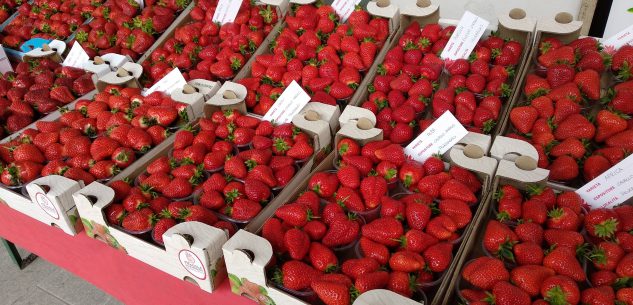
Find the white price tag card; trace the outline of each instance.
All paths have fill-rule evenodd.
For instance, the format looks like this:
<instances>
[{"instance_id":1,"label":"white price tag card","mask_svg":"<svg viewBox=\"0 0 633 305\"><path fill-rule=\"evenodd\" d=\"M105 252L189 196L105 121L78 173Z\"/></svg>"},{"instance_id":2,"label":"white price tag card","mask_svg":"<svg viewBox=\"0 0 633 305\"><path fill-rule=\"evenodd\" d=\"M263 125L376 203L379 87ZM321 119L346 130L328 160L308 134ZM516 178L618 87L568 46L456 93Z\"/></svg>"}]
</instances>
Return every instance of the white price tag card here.
<instances>
[{"instance_id":1,"label":"white price tag card","mask_svg":"<svg viewBox=\"0 0 633 305\"><path fill-rule=\"evenodd\" d=\"M4 73L13 71L12 67L4 49L1 44L0 47L0 73L4 74Z\"/></svg>"},{"instance_id":2,"label":"white price tag card","mask_svg":"<svg viewBox=\"0 0 633 305\"><path fill-rule=\"evenodd\" d=\"M349 17L353 11L354 11L357 4L360 3L360 0L335 0L332 4L333 9L334 9L340 18L341 23L342 22L346 22Z\"/></svg>"},{"instance_id":3,"label":"white price tag card","mask_svg":"<svg viewBox=\"0 0 633 305\"><path fill-rule=\"evenodd\" d=\"M612 167L577 190L576 193L588 204L593 208L610 208L622 203L633 196L633 171L630 170L633 168L633 154L626 158Z\"/></svg>"},{"instance_id":4,"label":"white price tag card","mask_svg":"<svg viewBox=\"0 0 633 305\"><path fill-rule=\"evenodd\" d=\"M144 97L156 91L162 92L170 95L174 90L182 88L186 83L186 81L182 74L178 68L174 68L174 69L166 75L160 80L147 90L144 94Z\"/></svg>"},{"instance_id":5,"label":"white price tag card","mask_svg":"<svg viewBox=\"0 0 633 305\"><path fill-rule=\"evenodd\" d=\"M449 60L464 59L468 58L490 23L486 20L474 14L469 11L465 11L456 28L441 54L441 58Z\"/></svg>"},{"instance_id":6,"label":"white price tag card","mask_svg":"<svg viewBox=\"0 0 633 305\"><path fill-rule=\"evenodd\" d=\"M633 24L613 36L608 38L604 38L600 41L604 46L605 50L610 54L612 54L618 49L625 45L629 44L633 44Z\"/></svg>"},{"instance_id":7,"label":"white price tag card","mask_svg":"<svg viewBox=\"0 0 633 305\"><path fill-rule=\"evenodd\" d=\"M405 148L405 154L417 161L423 162L434 154L443 154L460 141L460 140L469 133L448 110L442 115L406 147Z\"/></svg>"},{"instance_id":8,"label":"white price tag card","mask_svg":"<svg viewBox=\"0 0 633 305\"><path fill-rule=\"evenodd\" d=\"M269 121L274 122L277 124L282 124L291 122L293 117L301 111L310 100L310 96L306 93L296 81L293 81L283 92L264 116L263 119Z\"/></svg>"},{"instance_id":9,"label":"white price tag card","mask_svg":"<svg viewBox=\"0 0 633 305\"><path fill-rule=\"evenodd\" d=\"M83 69L85 64L90 60L89 56L81 46L78 42L75 42L72 47L62 64L64 66L68 66L80 69Z\"/></svg>"},{"instance_id":10,"label":"white price tag card","mask_svg":"<svg viewBox=\"0 0 633 305\"><path fill-rule=\"evenodd\" d=\"M213 22L220 23L221 25L232 22L234 21L242 4L242 0L220 0L213 15L212 20Z\"/></svg>"},{"instance_id":11,"label":"white price tag card","mask_svg":"<svg viewBox=\"0 0 633 305\"><path fill-rule=\"evenodd\" d=\"M135 1L139 6L141 11L142 10L144 9L144 0L135 0Z\"/></svg>"}]
</instances>

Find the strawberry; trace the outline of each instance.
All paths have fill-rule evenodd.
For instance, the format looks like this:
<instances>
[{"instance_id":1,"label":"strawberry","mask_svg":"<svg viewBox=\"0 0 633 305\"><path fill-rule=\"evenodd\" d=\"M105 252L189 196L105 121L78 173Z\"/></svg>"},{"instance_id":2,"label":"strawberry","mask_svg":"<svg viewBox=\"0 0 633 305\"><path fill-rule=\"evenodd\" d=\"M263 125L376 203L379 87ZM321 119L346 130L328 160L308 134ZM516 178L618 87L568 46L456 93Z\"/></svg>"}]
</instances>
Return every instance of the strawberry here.
<instances>
[{"instance_id":1,"label":"strawberry","mask_svg":"<svg viewBox=\"0 0 633 305\"><path fill-rule=\"evenodd\" d=\"M612 238L616 232L620 230L620 223L618 215L613 210L607 209L596 209L589 211L585 218L584 225L587 232L590 236L606 239Z\"/></svg>"},{"instance_id":2,"label":"strawberry","mask_svg":"<svg viewBox=\"0 0 633 305\"><path fill-rule=\"evenodd\" d=\"M328 198L332 196L338 187L339 182L337 177L335 174L331 174L324 172L318 172L313 175L310 179L308 183L308 188L312 190L317 193L320 197L324 198Z\"/></svg>"},{"instance_id":3,"label":"strawberry","mask_svg":"<svg viewBox=\"0 0 633 305\"><path fill-rule=\"evenodd\" d=\"M566 276L562 275L556 275L546 279L542 284L541 289L541 295L545 298L551 302L560 302L570 304L578 304L580 300L580 292L577 284L570 278Z\"/></svg>"},{"instance_id":4,"label":"strawberry","mask_svg":"<svg viewBox=\"0 0 633 305\"><path fill-rule=\"evenodd\" d=\"M294 228L286 231L284 238L284 243L287 250L289 254L292 259L301 260L305 257L310 249L310 240L308 235L304 232L298 229Z\"/></svg>"},{"instance_id":5,"label":"strawberry","mask_svg":"<svg viewBox=\"0 0 633 305\"><path fill-rule=\"evenodd\" d=\"M329 225L329 228L325 236L323 237L322 242L325 246L331 247L348 245L349 244L357 239L360 232L360 227L359 223L355 220L344 218L334 219Z\"/></svg>"},{"instance_id":6,"label":"strawberry","mask_svg":"<svg viewBox=\"0 0 633 305\"><path fill-rule=\"evenodd\" d=\"M545 267L537 265L527 265L525 266L519 266L513 269L510 274L511 281L520 288L526 292L532 297L538 296L540 292L541 284L548 278L555 275L555 273L552 269Z\"/></svg>"},{"instance_id":7,"label":"strawberry","mask_svg":"<svg viewBox=\"0 0 633 305\"><path fill-rule=\"evenodd\" d=\"M584 70L576 74L573 81L579 88L581 92L585 95L591 100L598 100L600 97L600 77L599 73L593 70Z\"/></svg>"},{"instance_id":8,"label":"strawberry","mask_svg":"<svg viewBox=\"0 0 633 305\"><path fill-rule=\"evenodd\" d=\"M523 106L521 107L517 107L512 109L510 113L510 120L517 131L524 134L530 132L534 123L538 117L538 112L535 107L529 106Z\"/></svg>"},{"instance_id":9,"label":"strawberry","mask_svg":"<svg viewBox=\"0 0 633 305\"><path fill-rule=\"evenodd\" d=\"M608 111L609 110L600 110L596 116L596 121L597 125L596 134L594 140L598 142L602 142L609 138L609 137L627 129L627 122L628 116Z\"/></svg>"},{"instance_id":10,"label":"strawberry","mask_svg":"<svg viewBox=\"0 0 633 305\"><path fill-rule=\"evenodd\" d=\"M124 219L123 217L122 226L123 228L130 231L137 232L148 231L153 227L154 223L155 216L150 208L144 208L139 210L130 212Z\"/></svg>"},{"instance_id":11,"label":"strawberry","mask_svg":"<svg viewBox=\"0 0 633 305\"><path fill-rule=\"evenodd\" d=\"M362 236L363 236L375 242L391 247L399 245L399 238L404 234L404 230L402 225L399 221L394 218L379 218L362 227Z\"/></svg>"},{"instance_id":12,"label":"strawberry","mask_svg":"<svg viewBox=\"0 0 633 305\"><path fill-rule=\"evenodd\" d=\"M317 242L311 242L309 250L309 258L312 265L316 269L323 272L330 272L338 268L338 260L336 256L332 250Z\"/></svg>"},{"instance_id":13,"label":"strawberry","mask_svg":"<svg viewBox=\"0 0 633 305\"><path fill-rule=\"evenodd\" d=\"M424 258L420 255L414 252L404 251L400 251L391 255L389 262L389 266L392 270L397 271L409 273L421 270L425 267L425 262Z\"/></svg>"},{"instance_id":14,"label":"strawberry","mask_svg":"<svg viewBox=\"0 0 633 305\"><path fill-rule=\"evenodd\" d=\"M468 262L462 270L462 278L476 287L487 290L492 289L497 282L506 281L510 280L510 273L506 269L502 261L497 259L483 256L485 257L480 257Z\"/></svg>"},{"instance_id":15,"label":"strawberry","mask_svg":"<svg viewBox=\"0 0 633 305\"><path fill-rule=\"evenodd\" d=\"M423 257L427 266L432 272L442 272L446 270L449 266L452 260L452 256L453 244L445 242L441 242L431 246L423 252Z\"/></svg>"},{"instance_id":16,"label":"strawberry","mask_svg":"<svg viewBox=\"0 0 633 305\"><path fill-rule=\"evenodd\" d=\"M283 264L280 270L275 271L273 281L278 284L286 288L294 290L302 290L310 287L311 283L319 274L319 272L305 263L299 261L291 260Z\"/></svg>"},{"instance_id":17,"label":"strawberry","mask_svg":"<svg viewBox=\"0 0 633 305\"><path fill-rule=\"evenodd\" d=\"M496 283L493 287L492 292L494 299L495 304L504 305L511 305L509 304L518 305L522 304L526 305L531 304L530 296L526 292L519 288L505 281L501 281Z\"/></svg>"},{"instance_id":18,"label":"strawberry","mask_svg":"<svg viewBox=\"0 0 633 305\"><path fill-rule=\"evenodd\" d=\"M158 220L155 225L152 232L152 236L154 240L155 241L160 244L163 244L163 234L172 227L173 227L177 224L175 220L170 218L164 218L159 220Z\"/></svg>"},{"instance_id":19,"label":"strawberry","mask_svg":"<svg viewBox=\"0 0 633 305\"><path fill-rule=\"evenodd\" d=\"M576 281L583 281L586 279L586 275L577 259L575 255L575 249L564 246L558 246L548 254L545 257L543 261L543 266L553 269L557 274L567 276Z\"/></svg>"},{"instance_id":20,"label":"strawberry","mask_svg":"<svg viewBox=\"0 0 633 305\"><path fill-rule=\"evenodd\" d=\"M350 295L348 287L346 285L339 283L327 281L315 281L310 285L320 299L327 305L346 305L350 304Z\"/></svg>"}]
</instances>

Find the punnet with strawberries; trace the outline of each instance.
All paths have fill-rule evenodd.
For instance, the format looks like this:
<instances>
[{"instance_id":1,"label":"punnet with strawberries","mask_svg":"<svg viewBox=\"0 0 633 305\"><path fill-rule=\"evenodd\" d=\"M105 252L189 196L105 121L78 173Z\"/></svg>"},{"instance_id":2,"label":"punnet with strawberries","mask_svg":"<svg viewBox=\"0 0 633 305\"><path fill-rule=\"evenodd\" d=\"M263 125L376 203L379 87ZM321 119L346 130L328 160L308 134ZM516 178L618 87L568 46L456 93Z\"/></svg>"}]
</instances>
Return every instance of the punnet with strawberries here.
<instances>
[{"instance_id":1,"label":"punnet with strawberries","mask_svg":"<svg viewBox=\"0 0 633 305\"><path fill-rule=\"evenodd\" d=\"M596 177L623 159L633 148L633 121L629 118L633 111L633 80L615 83L609 71L612 68L625 74L629 62L633 62L633 58L630 46L623 47L611 54L602 49L598 41L593 37L580 38L565 44L552 36L540 42L535 53L533 67L526 71L522 94L510 112L505 132L507 136L529 141L539 153L538 166L550 170L550 180L574 187L578 187Z\"/></svg>"},{"instance_id":2,"label":"punnet with strawberries","mask_svg":"<svg viewBox=\"0 0 633 305\"><path fill-rule=\"evenodd\" d=\"M83 70L70 67L64 67L60 64L48 58L33 58L24 62L20 62L13 67L14 72L8 72L0 77L0 107L2 114L0 120L2 127L0 134L3 138L20 130L42 117L63 107L78 98L94 90L92 75Z\"/></svg>"},{"instance_id":3,"label":"punnet with strawberries","mask_svg":"<svg viewBox=\"0 0 633 305\"><path fill-rule=\"evenodd\" d=\"M0 24L3 23L9 19L17 10L23 3L23 1L21 0L2 0L4 1L0 1Z\"/></svg>"},{"instance_id":4,"label":"punnet with strawberries","mask_svg":"<svg viewBox=\"0 0 633 305\"><path fill-rule=\"evenodd\" d=\"M122 88L111 84L103 92L97 93L90 99L81 99L75 102L72 109L62 108L57 119L49 121L38 121L19 135L0 144L0 156L4 165L0 178L2 184L11 188L19 188L38 177L52 175L60 175L89 184L95 180L107 180L128 166L154 146L162 142L172 131L190 120L186 114L187 104L175 101L163 93L157 92L143 97L139 88Z\"/></svg>"},{"instance_id":5,"label":"punnet with strawberries","mask_svg":"<svg viewBox=\"0 0 633 305\"><path fill-rule=\"evenodd\" d=\"M141 58L142 65L147 73L142 81L148 86L159 80L175 67L179 68L186 79L195 79L224 80L233 78L241 69L258 48L280 19L279 13L276 7L268 5L255 5L248 1L243 1L235 21L221 25L212 21L218 2L217 0L197 1L183 21L174 31L172 35L167 36L161 46Z\"/></svg>"},{"instance_id":6,"label":"punnet with strawberries","mask_svg":"<svg viewBox=\"0 0 633 305\"><path fill-rule=\"evenodd\" d=\"M235 81L245 86L248 91L245 101L249 111L263 116L291 82L296 81L311 97L313 102L319 102L335 106L338 101L346 101L350 99L362 81L365 73L372 66L377 55L390 33L389 20L381 17L373 17L366 11L359 7L352 12L346 23L342 24L331 5L300 5L292 4L292 11L286 18L284 27L271 43L269 52L256 56L249 70L237 76Z\"/></svg>"},{"instance_id":7,"label":"punnet with strawberries","mask_svg":"<svg viewBox=\"0 0 633 305\"><path fill-rule=\"evenodd\" d=\"M70 0L36 0L36 1L24 3L18 8L18 14L2 31L2 45L10 48L17 49L26 41L32 38L37 38L66 40L85 22L91 17L93 12L97 10L104 5L102 1Z\"/></svg>"},{"instance_id":8,"label":"punnet with strawberries","mask_svg":"<svg viewBox=\"0 0 633 305\"><path fill-rule=\"evenodd\" d=\"M629 204L611 209L590 209L576 192L566 191L562 192L546 187L521 184L521 188L506 184L499 186L492 203L494 212L490 216L472 249L464 257L465 262L456 281L454 303L471 304L527 305L534 304L627 304L631 301L628 268L632 267L627 255L632 249L628 242L631 235L626 226L631 222L633 209Z\"/></svg>"},{"instance_id":9,"label":"punnet with strawberries","mask_svg":"<svg viewBox=\"0 0 633 305\"><path fill-rule=\"evenodd\" d=\"M481 196L485 194L482 178L476 173L457 165L448 166L441 159L433 157L420 164L406 157L402 146L387 140L370 141L362 145L354 139L344 137L338 140L336 156L331 155L285 205L281 206L262 226L259 237L240 231L223 247L232 287L237 290L244 283L255 280L256 274L241 267L233 264L242 260L236 257L244 249L253 252L256 260L268 259L258 244L262 237L270 244L273 255L265 273L270 282L267 289L276 289L286 296L272 301L285 304L307 304L350 305L362 293L376 289L388 289L404 297L431 302L434 297L440 298L444 279L450 277L454 259L478 209Z\"/></svg>"},{"instance_id":10,"label":"punnet with strawberries","mask_svg":"<svg viewBox=\"0 0 633 305\"><path fill-rule=\"evenodd\" d=\"M154 241L161 244L163 233L178 222L195 220L217 227L229 229L231 235L240 227L249 223L293 178L302 164L314 154L312 139L290 123L274 126L269 122L231 110L215 111L210 118L199 119L196 125L177 131L171 149L157 157L147 165L146 170L134 179L134 186L122 180L108 184L115 190L115 202L106 208L107 215L115 215L107 220L111 225L120 226L129 233L142 235L153 229L152 236ZM143 214L142 222L137 221L138 214Z\"/></svg>"},{"instance_id":11,"label":"punnet with strawberries","mask_svg":"<svg viewBox=\"0 0 633 305\"><path fill-rule=\"evenodd\" d=\"M90 12L93 19L88 23L79 26L73 40L79 42L90 58L99 55L114 53L130 56L134 60L139 59L154 43L158 36L168 28L183 9L189 4L189 0L181 1L172 0L164 1L146 1L143 10L136 1L118 0L107 1L107 2Z\"/></svg>"},{"instance_id":12,"label":"punnet with strawberries","mask_svg":"<svg viewBox=\"0 0 633 305\"><path fill-rule=\"evenodd\" d=\"M440 56L455 29L454 25L437 24L437 20L429 20L420 22L416 20L400 26L405 26L400 37L395 39L381 64L366 94L362 95L359 105L372 111L377 117L377 127L383 130L386 138L405 145L447 111L453 113L460 123L471 131L488 134L496 131L496 126L503 116L513 88L518 84L515 71L519 70L526 56L525 46L530 32L516 29L491 34L478 42L468 59L458 59L445 62ZM520 41L518 37L527 37Z\"/></svg>"}]
</instances>

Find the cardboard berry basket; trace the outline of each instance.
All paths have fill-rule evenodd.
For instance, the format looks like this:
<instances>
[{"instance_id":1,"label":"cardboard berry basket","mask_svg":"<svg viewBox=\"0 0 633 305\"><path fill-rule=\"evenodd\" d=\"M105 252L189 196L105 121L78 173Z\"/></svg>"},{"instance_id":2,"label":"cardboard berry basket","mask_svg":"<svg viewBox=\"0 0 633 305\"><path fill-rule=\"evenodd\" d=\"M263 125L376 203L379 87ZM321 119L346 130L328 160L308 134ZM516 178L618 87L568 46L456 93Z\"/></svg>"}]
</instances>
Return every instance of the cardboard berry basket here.
<instances>
[{"instance_id":1,"label":"cardboard berry basket","mask_svg":"<svg viewBox=\"0 0 633 305\"><path fill-rule=\"evenodd\" d=\"M617 112L613 114L610 109L621 110L609 103L621 86L626 86L611 70L607 60L603 64L604 71L596 73L596 84L600 84L599 96L591 97L576 83L575 77L594 68L580 67L584 57L579 54L573 66L576 72L572 81L548 90L545 94L538 92L529 97L524 90L530 78L540 77L548 83L547 68L540 64L539 57L541 52L539 47L544 40L555 39L561 42L564 46L571 43L578 43L579 39L595 39L599 44L601 39L581 36L582 22L573 20L567 13L559 13L554 20L538 22L534 45L520 79L520 84L517 88L498 134L513 137L518 137L530 142L538 140L534 145L539 149L537 159L540 166L551 170L548 184L575 189L580 187L599 174L623 159L626 155L610 158L607 154L612 150L627 150L626 131L613 133L608 136L601 136L601 120L611 116L625 123L629 119ZM577 176L559 174L569 170L554 170L554 164L561 157L568 158L559 154L564 147L561 143L574 141L580 139L584 144L583 160L602 161L602 154L609 162L600 162L600 170L591 172L583 166L576 164ZM536 109L541 112L546 106L533 107L537 100L547 100L552 102L555 112L548 120L552 121L547 132L538 132L538 138L533 129L542 118L539 111L537 121L531 125L532 129L527 134L512 122L513 109ZM557 117L558 109L557 104L565 105L563 101L578 107L580 111L568 110L574 117L583 121L582 125L575 123L574 127L569 128L568 116ZM577 135L566 135L564 130L581 130L586 129L587 122L595 132L595 136ZM587 53L598 53L599 58L610 56L616 51L611 46L592 50L587 49ZM577 93L564 93L568 98L557 97L558 92L568 87ZM617 138L620 134L625 135L618 140L611 141L611 137ZM561 113L568 107L560 105ZM580 165L581 161L573 157L575 163ZM578 45L570 45L577 51ZM550 133L552 139L547 139ZM623 111L626 115L629 111Z\"/></svg>"},{"instance_id":2,"label":"cardboard berry basket","mask_svg":"<svg viewBox=\"0 0 633 305\"><path fill-rule=\"evenodd\" d=\"M544 193L534 193L534 190L549 188L557 196L564 192L574 192L573 188L548 183L549 170L538 168L536 159L538 155L535 149L528 143L520 140L498 136L491 149L490 155L500 160L493 182L491 194L499 193L502 186L510 186L531 196L537 196ZM462 277L462 271L472 259L483 257L494 257L495 254L489 253L484 248L483 244L486 227L489 221L497 219L511 228L523 222L514 219L498 218L497 213L497 206L499 198L495 196L490 196L485 204L486 213L481 214L478 220L480 229L467 244L465 251L460 259L450 282L448 293L441 304L468 304L467 300L462 299L460 290L472 287ZM581 291L591 287L589 279L576 282ZM591 241L581 222L578 231L583 237L583 241ZM589 278L590 268L590 261L586 265L580 261L580 265L584 270L585 275ZM510 271L517 267L514 263L503 260L505 267ZM580 220L586 211L581 205ZM542 244L543 250L547 250L547 244ZM631 200L627 200L622 204L631 204ZM546 229L546 223L542 223L543 228ZM508 257L504 253L502 257ZM526 202L529 197L525 197Z\"/></svg>"},{"instance_id":3,"label":"cardboard berry basket","mask_svg":"<svg viewBox=\"0 0 633 305\"><path fill-rule=\"evenodd\" d=\"M275 214L275 209L261 214L256 224L238 232L224 245L223 249L231 286L234 293L254 300L260 304L309 304L308 301L301 300L278 287L270 279L267 270L276 263L271 243L260 235L263 223ZM483 204L488 196L488 191L497 163L493 158L483 156L483 148L476 144L470 144L465 147L455 146L448 154L450 158L449 164L463 167L475 173L483 184L480 199L480 203L475 209L473 220L463 231L464 238L455 253L451 264L445 271L447 275L452 274L466 242L476 229L474 219L477 219L483 210ZM352 138L361 145L382 139L382 131L371 126L371 118L364 120L344 112L341 116L342 129L337 133L336 139L347 138ZM413 300L387 290L372 290L360 295L353 304L418 304L419 300ZM423 304L439 304L447 290L450 276L446 276L435 286L426 291L427 300ZM331 153L312 173L335 170L336 153ZM285 204L291 202L307 189L309 179L305 179L289 196L279 197ZM356 108L349 105L345 110Z\"/></svg>"},{"instance_id":4,"label":"cardboard berry basket","mask_svg":"<svg viewBox=\"0 0 633 305\"><path fill-rule=\"evenodd\" d=\"M110 225L104 214L104 209L114 201L114 190L107 185L98 182L94 182L73 195L88 235L94 238L99 239L137 259L178 278L194 283L207 292L211 292L217 288L227 275L221 248L228 238L227 232L200 222L183 222L176 225L163 234L164 248L156 244L127 233L120 228ZM295 189L298 184L305 180L308 175L325 151L329 149L330 132L329 125L325 122L317 120L310 121L303 119L303 112L297 120L299 126L312 137L316 149L312 157L304 163L290 182L283 189L276 198L285 197ZM145 159L134 166L126 169L112 179L111 182L126 178L134 179L145 171L146 165L157 158L168 155L172 148L176 135L169 138L147 154ZM219 108L210 105L206 112L211 113ZM273 199L267 207L278 205L278 199Z\"/></svg>"},{"instance_id":5,"label":"cardboard berry basket","mask_svg":"<svg viewBox=\"0 0 633 305\"><path fill-rule=\"evenodd\" d=\"M393 36L398 30L400 17L397 6L389 4L389 0L385 1L381 1L381 7L377 6L377 2L367 2L366 9L372 17L379 17L387 19L389 23L389 34L383 43L382 47L376 51L375 58L379 58L385 54ZM252 76L252 64L259 55L272 54L272 47L278 35L283 29L287 27L286 21L276 27L252 56L250 61L240 71L232 80L235 84L241 80ZM374 72L377 65L375 60L372 65L367 69L361 72L361 80L357 87L355 87L354 92L352 96L343 100L337 100L336 103L342 109L350 101L354 100L356 95L361 94L365 89ZM290 6L311 5L315 4L314 0L301 1L301 0L290 1ZM276 1L271 0L262 2L271 5L275 5L279 6L283 1ZM331 5L334 1L322 1L318 3ZM254 113L252 106L247 110Z\"/></svg>"},{"instance_id":6,"label":"cardboard berry basket","mask_svg":"<svg viewBox=\"0 0 633 305\"><path fill-rule=\"evenodd\" d=\"M74 235L81 231L78 211L72 198L72 194L84 186L83 181L76 181L59 175L51 175L38 178L20 187L10 187L0 184L0 199L13 208L40 221L62 229L67 234ZM202 80L193 80L188 84L195 89L193 93L186 93L179 91L172 93L172 99L188 104L187 109L187 116L191 121L202 115L202 109L205 98L211 96L219 86L219 84ZM113 84L134 86L136 80L133 75L120 77L112 71L97 81L97 88L103 89L108 84ZM68 105L66 109L74 109L76 102L80 100L91 100L99 90L94 90ZM62 115L61 111L55 111L39 121L50 122L57 121ZM35 122L26 127L22 131L2 140L3 143L10 141L21 135L25 129L37 129ZM140 67L128 62L123 66L131 71ZM136 162L142 164L147 160L149 152L139 158ZM136 166L132 163L131 167Z\"/></svg>"},{"instance_id":7,"label":"cardboard berry basket","mask_svg":"<svg viewBox=\"0 0 633 305\"><path fill-rule=\"evenodd\" d=\"M481 39L482 40L494 35L507 41L511 40L519 42L523 48L522 52L517 64L511 67L515 76L509 76L502 86L507 91L508 97L501 97L502 103L497 119L493 123L489 130L483 130L479 132L494 135L504 117L509 103L519 84L519 76L527 60L532 44L534 34L535 20L527 16L524 10L517 8L511 10L506 14L497 16L498 26L494 32L489 28L485 31ZM439 18L441 6L433 5L428 1L420 1L414 4L408 4L400 12L402 16L399 30L388 47L389 51L400 44L400 39L412 22L417 22L421 28L430 24L438 24L444 28L457 25L460 20L444 19ZM418 100L426 105L417 106L422 110L416 115L416 119L427 119L434 120L432 101L435 93L440 89L447 88L450 76L444 62L444 67L437 80L430 82L433 86L433 93L427 97L420 95L424 100ZM360 106L370 98L372 91L366 90L357 95L349 104ZM384 56L377 58L377 62L382 63L388 54ZM372 80L366 84L373 84L377 71L372 74ZM420 133L417 126L412 129L414 134ZM483 98L483 94L475 94L477 99ZM472 126L464 125L468 128Z\"/></svg>"},{"instance_id":8,"label":"cardboard berry basket","mask_svg":"<svg viewBox=\"0 0 633 305\"><path fill-rule=\"evenodd\" d=\"M152 54L158 49L163 47L165 43L176 35L176 30L194 22L198 22L200 21L195 21L191 15L191 11L196 7L196 2L192 0L192 3L185 9L165 32L161 34L159 38L156 41L136 62L143 65L146 61L151 61ZM283 17L286 13L288 8L288 2L284 0L273 3L263 3L257 2L256 5L267 6L277 14L279 20L274 24L272 24L272 28L268 34L264 36L262 43L254 50L246 60L240 69L235 71L235 75L250 65L251 61L254 57L254 55L262 53L269 44L272 36L280 30L283 23ZM148 77L145 74L142 79L143 80ZM230 78L222 80L230 80ZM198 62L195 60L194 64Z\"/></svg>"}]
</instances>

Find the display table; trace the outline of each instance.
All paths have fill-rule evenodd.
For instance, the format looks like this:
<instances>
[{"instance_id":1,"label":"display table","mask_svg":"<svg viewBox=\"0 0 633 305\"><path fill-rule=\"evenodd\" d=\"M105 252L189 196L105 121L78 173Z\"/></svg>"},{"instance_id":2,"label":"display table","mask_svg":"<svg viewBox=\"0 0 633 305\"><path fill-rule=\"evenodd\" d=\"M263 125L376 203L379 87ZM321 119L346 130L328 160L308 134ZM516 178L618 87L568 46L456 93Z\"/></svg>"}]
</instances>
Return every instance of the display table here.
<instances>
[{"instance_id":1,"label":"display table","mask_svg":"<svg viewBox=\"0 0 633 305\"><path fill-rule=\"evenodd\" d=\"M254 302L231 293L228 280L225 280L219 289L211 294L199 289L193 285L178 279L118 251L99 241L89 238L82 232L76 236L69 236L60 230L46 225L22 214L0 203L0 236L54 264L69 271L92 284L126 304L167 304L188 304L192 305L205 304L254 305Z\"/></svg>"}]
</instances>

